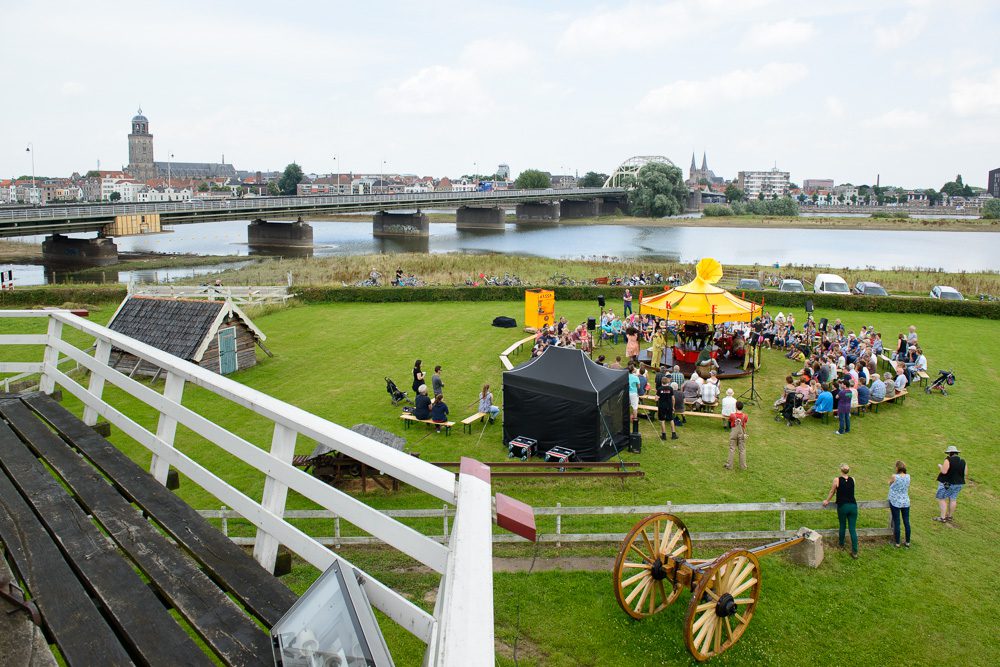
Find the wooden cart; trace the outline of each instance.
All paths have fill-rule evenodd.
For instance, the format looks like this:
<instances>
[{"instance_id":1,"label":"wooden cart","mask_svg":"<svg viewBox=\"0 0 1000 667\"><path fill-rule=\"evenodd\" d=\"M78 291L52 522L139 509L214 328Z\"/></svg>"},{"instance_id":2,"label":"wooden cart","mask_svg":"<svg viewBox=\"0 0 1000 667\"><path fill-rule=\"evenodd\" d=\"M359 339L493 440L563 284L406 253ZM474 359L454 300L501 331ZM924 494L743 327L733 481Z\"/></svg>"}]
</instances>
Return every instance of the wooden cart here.
<instances>
[{"instance_id":1,"label":"wooden cart","mask_svg":"<svg viewBox=\"0 0 1000 667\"><path fill-rule=\"evenodd\" d=\"M626 536L616 557L613 575L614 595L624 611L635 619L642 619L658 613L677 600L688 586L692 593L684 623L685 643L696 660L705 661L722 653L734 645L746 630L754 613L760 595L761 571L758 557L794 546L806 538L799 536L752 549L733 549L714 559L693 559L689 530L678 517L666 513L655 513L639 521Z\"/></svg>"}]
</instances>

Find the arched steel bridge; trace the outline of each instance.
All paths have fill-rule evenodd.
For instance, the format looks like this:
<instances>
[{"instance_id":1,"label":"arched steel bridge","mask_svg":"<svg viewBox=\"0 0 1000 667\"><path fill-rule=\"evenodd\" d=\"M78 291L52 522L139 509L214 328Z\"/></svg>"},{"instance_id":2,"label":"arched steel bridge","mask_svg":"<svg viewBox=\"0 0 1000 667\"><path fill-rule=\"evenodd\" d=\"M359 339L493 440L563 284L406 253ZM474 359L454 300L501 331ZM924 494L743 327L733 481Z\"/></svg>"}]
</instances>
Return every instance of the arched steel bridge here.
<instances>
[{"instance_id":1,"label":"arched steel bridge","mask_svg":"<svg viewBox=\"0 0 1000 667\"><path fill-rule=\"evenodd\" d=\"M627 177L635 177L641 168L648 164L652 163L665 164L671 166L676 166L669 158L662 156L634 156L621 163L618 167L608 178L604 184L604 188L621 188L625 185Z\"/></svg>"},{"instance_id":2,"label":"arched steel bridge","mask_svg":"<svg viewBox=\"0 0 1000 667\"><path fill-rule=\"evenodd\" d=\"M120 216L158 214L162 225L231 220L273 219L293 219L311 214L325 214L371 212L388 210L490 206L511 206L522 203L567 200L615 199L626 195L625 188L607 186L602 188L523 190L504 190L476 192L442 192L388 195L299 196L170 202L65 206L50 206L0 210L0 237L99 231Z\"/></svg>"}]
</instances>

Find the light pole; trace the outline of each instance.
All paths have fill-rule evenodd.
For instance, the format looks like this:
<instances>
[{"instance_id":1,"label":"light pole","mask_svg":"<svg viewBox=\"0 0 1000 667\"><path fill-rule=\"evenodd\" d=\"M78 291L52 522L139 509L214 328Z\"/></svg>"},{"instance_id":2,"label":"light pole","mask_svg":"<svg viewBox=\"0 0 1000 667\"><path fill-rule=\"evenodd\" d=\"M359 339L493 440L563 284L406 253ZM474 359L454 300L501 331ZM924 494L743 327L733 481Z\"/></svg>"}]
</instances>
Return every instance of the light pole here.
<instances>
[{"instance_id":1,"label":"light pole","mask_svg":"<svg viewBox=\"0 0 1000 667\"><path fill-rule=\"evenodd\" d=\"M385 175L385 168L388 160L382 160L381 167L380 181L381 189L381 194L386 194Z\"/></svg>"},{"instance_id":2,"label":"light pole","mask_svg":"<svg viewBox=\"0 0 1000 667\"><path fill-rule=\"evenodd\" d=\"M171 175L171 162L174 156L172 153L168 153L168 188L172 190ZM171 197L172 199L172 192Z\"/></svg>"},{"instance_id":3,"label":"light pole","mask_svg":"<svg viewBox=\"0 0 1000 667\"><path fill-rule=\"evenodd\" d=\"M29 194L29 199L34 198L36 190L35 177L35 169L34 156L33 143L29 142L26 148L26 152L29 152L31 155L32 171L32 188L30 196Z\"/></svg>"},{"instance_id":4,"label":"light pole","mask_svg":"<svg viewBox=\"0 0 1000 667\"><path fill-rule=\"evenodd\" d=\"M334 175L336 179L336 193L337 195L341 194L340 187L339 163L339 159L338 155L334 155L333 158L335 165Z\"/></svg>"}]
</instances>

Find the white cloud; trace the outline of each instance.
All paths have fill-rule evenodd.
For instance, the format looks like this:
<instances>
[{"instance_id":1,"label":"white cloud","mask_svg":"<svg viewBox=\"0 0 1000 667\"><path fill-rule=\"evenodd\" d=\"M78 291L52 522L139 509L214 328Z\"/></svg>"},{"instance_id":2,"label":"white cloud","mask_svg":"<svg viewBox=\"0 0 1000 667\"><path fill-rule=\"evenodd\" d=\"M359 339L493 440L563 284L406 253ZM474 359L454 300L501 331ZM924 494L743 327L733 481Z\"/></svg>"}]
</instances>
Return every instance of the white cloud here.
<instances>
[{"instance_id":1,"label":"white cloud","mask_svg":"<svg viewBox=\"0 0 1000 667\"><path fill-rule=\"evenodd\" d=\"M795 19L787 19L776 22L770 23L755 23L748 31L742 43L745 48L756 49L774 49L799 45L807 42L815 36L816 30L812 23Z\"/></svg>"},{"instance_id":2,"label":"white cloud","mask_svg":"<svg viewBox=\"0 0 1000 667\"><path fill-rule=\"evenodd\" d=\"M806 65L795 63L770 63L757 70L738 69L703 81L679 80L648 92L638 105L639 111L658 112L686 108L706 108L712 103L740 100L773 95L805 78L808 72Z\"/></svg>"},{"instance_id":3,"label":"white cloud","mask_svg":"<svg viewBox=\"0 0 1000 667\"><path fill-rule=\"evenodd\" d=\"M613 9L603 10L577 18L569 24L558 43L560 49L581 53L600 51L604 52L633 51L664 43L695 28L691 9L681 1L658 5L635 4Z\"/></svg>"},{"instance_id":4,"label":"white cloud","mask_svg":"<svg viewBox=\"0 0 1000 667\"><path fill-rule=\"evenodd\" d=\"M915 11L910 11L901 20L878 27L875 31L875 37L876 45L882 49L895 49L916 38L922 33L928 22L928 15ZM890 16L887 21L894 21Z\"/></svg>"},{"instance_id":5,"label":"white cloud","mask_svg":"<svg viewBox=\"0 0 1000 667\"><path fill-rule=\"evenodd\" d=\"M74 96L78 96L87 92L87 87L82 83L75 81L67 81L62 84L60 88L60 93L64 96L70 97Z\"/></svg>"},{"instance_id":6,"label":"white cloud","mask_svg":"<svg viewBox=\"0 0 1000 667\"><path fill-rule=\"evenodd\" d=\"M835 96L828 96L825 101L825 105L828 113L831 117L840 118L845 115L845 107L841 99Z\"/></svg>"},{"instance_id":7,"label":"white cloud","mask_svg":"<svg viewBox=\"0 0 1000 667\"><path fill-rule=\"evenodd\" d=\"M475 70L470 68L435 65L422 69L397 85L384 88L379 93L382 102L395 112L411 114L474 113L486 111L493 106L491 99L485 90Z\"/></svg>"},{"instance_id":8,"label":"white cloud","mask_svg":"<svg viewBox=\"0 0 1000 667\"><path fill-rule=\"evenodd\" d=\"M488 38L473 41L466 45L462 52L461 61L469 67L481 67L490 65L508 67L521 67L529 65L536 61L536 55L527 45L518 41L495 38Z\"/></svg>"},{"instance_id":9,"label":"white cloud","mask_svg":"<svg viewBox=\"0 0 1000 667\"><path fill-rule=\"evenodd\" d=\"M892 109L881 114L870 118L862 122L865 127L880 129L915 129L927 127L930 123L930 117L926 113L914 110L904 109Z\"/></svg>"},{"instance_id":10,"label":"white cloud","mask_svg":"<svg viewBox=\"0 0 1000 667\"><path fill-rule=\"evenodd\" d=\"M961 116L988 115L1000 113L1000 69L994 69L991 73L979 78L960 78L951 83L950 102L954 111Z\"/></svg>"}]
</instances>

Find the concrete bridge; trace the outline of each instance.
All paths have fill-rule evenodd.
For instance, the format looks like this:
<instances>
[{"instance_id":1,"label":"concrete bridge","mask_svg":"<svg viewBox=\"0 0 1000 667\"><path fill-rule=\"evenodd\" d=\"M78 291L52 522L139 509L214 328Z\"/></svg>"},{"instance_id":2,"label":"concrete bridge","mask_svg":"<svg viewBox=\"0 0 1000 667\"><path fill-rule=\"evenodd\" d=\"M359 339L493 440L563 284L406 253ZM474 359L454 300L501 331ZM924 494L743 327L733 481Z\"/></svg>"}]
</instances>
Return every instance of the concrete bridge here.
<instances>
[{"instance_id":1,"label":"concrete bridge","mask_svg":"<svg viewBox=\"0 0 1000 667\"><path fill-rule=\"evenodd\" d=\"M557 190L505 190L477 192L442 192L389 195L301 196L126 204L110 204L57 207L53 206L0 210L0 237L9 237L51 234L42 245L45 260L105 264L117 262L117 249L113 237L161 232L164 225L249 219L248 244L257 247L303 248L313 246L312 227L302 219L311 215L372 212L374 237L425 237L429 235L429 222L422 208L455 208L458 230L503 230L506 222L506 208L516 206L518 224L556 224L563 218L578 218L609 214L626 208L625 188L604 187ZM98 232L98 238L68 238L65 233Z\"/></svg>"}]
</instances>

